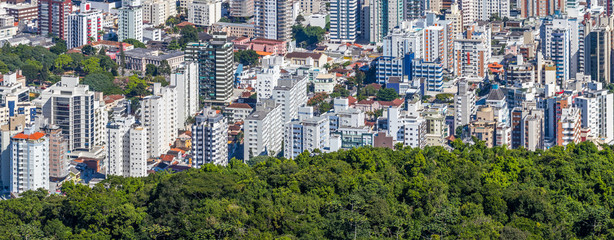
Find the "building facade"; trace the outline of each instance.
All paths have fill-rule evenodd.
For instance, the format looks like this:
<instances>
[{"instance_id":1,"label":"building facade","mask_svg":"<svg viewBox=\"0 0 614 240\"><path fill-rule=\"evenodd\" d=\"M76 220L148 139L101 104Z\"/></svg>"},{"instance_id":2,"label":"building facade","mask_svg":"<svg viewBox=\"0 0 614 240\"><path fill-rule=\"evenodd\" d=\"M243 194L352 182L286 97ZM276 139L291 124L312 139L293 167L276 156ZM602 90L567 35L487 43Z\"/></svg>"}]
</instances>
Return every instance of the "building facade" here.
<instances>
[{"instance_id":1,"label":"building facade","mask_svg":"<svg viewBox=\"0 0 614 240\"><path fill-rule=\"evenodd\" d=\"M178 134L177 99L177 94L176 87L174 86L161 87L161 83L154 83L153 94L144 98L141 102L141 116L140 123L148 130L147 139L147 157L158 157L162 154L166 154L170 149L170 144L175 141Z\"/></svg>"},{"instance_id":2,"label":"building facade","mask_svg":"<svg viewBox=\"0 0 614 240\"><path fill-rule=\"evenodd\" d=\"M219 21L222 16L222 2L218 0L195 0L189 5L188 12L188 21L198 26L210 26Z\"/></svg>"},{"instance_id":3,"label":"building facade","mask_svg":"<svg viewBox=\"0 0 614 240\"><path fill-rule=\"evenodd\" d=\"M22 193L29 190L36 190L41 188L47 190L49 189L49 141L43 132L35 132L30 129L26 129L23 133L19 133L11 138L11 150L10 157L11 169L10 174L11 178L10 191L14 193Z\"/></svg>"},{"instance_id":4,"label":"building facade","mask_svg":"<svg viewBox=\"0 0 614 240\"><path fill-rule=\"evenodd\" d=\"M217 165L227 165L228 161L228 128L227 119L221 114L219 110L214 110L209 108L205 108L202 113L195 117L196 122L192 127L192 150L194 157L194 159L192 163L194 167L199 167L210 162Z\"/></svg>"},{"instance_id":5,"label":"building facade","mask_svg":"<svg viewBox=\"0 0 614 240\"><path fill-rule=\"evenodd\" d=\"M103 15L101 11L91 9L91 3L83 2L80 7L80 11L77 13L73 13L68 16L68 35L66 40L67 48L70 49L74 48L102 40L103 34L101 34L102 28L102 21Z\"/></svg>"},{"instance_id":6,"label":"building facade","mask_svg":"<svg viewBox=\"0 0 614 240\"><path fill-rule=\"evenodd\" d=\"M122 7L118 9L118 41L121 42L126 39L135 39L142 42L143 40L143 11L141 3L141 0L122 0Z\"/></svg>"},{"instance_id":7,"label":"building facade","mask_svg":"<svg viewBox=\"0 0 614 240\"><path fill-rule=\"evenodd\" d=\"M199 93L206 103L218 105L225 105L229 103L232 92L234 80L233 71L234 62L233 49L233 44L227 41L225 34L216 34L213 40L208 42L189 43L186 49L186 60L198 62L199 66L198 77L199 75Z\"/></svg>"},{"instance_id":8,"label":"building facade","mask_svg":"<svg viewBox=\"0 0 614 240\"><path fill-rule=\"evenodd\" d=\"M62 39L66 40L68 33L68 16L72 11L72 0L39 0L38 3L38 12L39 16L38 27L38 33L45 36L49 35L53 35L57 36Z\"/></svg>"}]
</instances>

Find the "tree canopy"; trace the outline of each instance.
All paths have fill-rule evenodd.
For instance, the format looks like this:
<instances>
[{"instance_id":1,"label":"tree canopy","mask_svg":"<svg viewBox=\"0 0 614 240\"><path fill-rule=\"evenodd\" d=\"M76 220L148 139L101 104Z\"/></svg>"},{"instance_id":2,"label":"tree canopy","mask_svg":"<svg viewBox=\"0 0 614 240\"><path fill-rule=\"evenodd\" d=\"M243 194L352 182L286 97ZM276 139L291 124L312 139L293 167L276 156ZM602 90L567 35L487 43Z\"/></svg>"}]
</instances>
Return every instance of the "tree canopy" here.
<instances>
[{"instance_id":1,"label":"tree canopy","mask_svg":"<svg viewBox=\"0 0 614 240\"><path fill-rule=\"evenodd\" d=\"M399 96L395 89L389 88L382 88L377 92L376 96L378 100L383 101L391 101L395 99L399 98Z\"/></svg>"},{"instance_id":2,"label":"tree canopy","mask_svg":"<svg viewBox=\"0 0 614 240\"><path fill-rule=\"evenodd\" d=\"M326 31L320 27L316 26L312 26L304 27L301 25L296 25L292 27L292 33L293 37L298 45L304 45L300 47L303 47L313 45L321 42L324 38Z\"/></svg>"},{"instance_id":3,"label":"tree canopy","mask_svg":"<svg viewBox=\"0 0 614 240\"><path fill-rule=\"evenodd\" d=\"M234 61L244 65L245 66L250 66L257 65L259 62L259 57L260 57L256 52L256 51L249 49L251 50L240 50L236 52L234 52Z\"/></svg>"},{"instance_id":4,"label":"tree canopy","mask_svg":"<svg viewBox=\"0 0 614 240\"><path fill-rule=\"evenodd\" d=\"M136 48L146 48L146 45L138 40L137 39L127 38L129 39L124 39L123 42L126 43L133 45Z\"/></svg>"},{"instance_id":5,"label":"tree canopy","mask_svg":"<svg viewBox=\"0 0 614 240\"><path fill-rule=\"evenodd\" d=\"M142 178L111 177L92 188L67 182L62 187L63 195L48 195L41 191L26 192L19 198L0 202L0 236L10 239L313 239L608 239L614 238L613 203L612 186L614 182L614 153L611 146L603 145L601 150L591 143L571 144L566 148L554 147L546 151L509 150L501 147L486 148L482 141L470 146L456 140L452 152L440 147L413 148L397 146L397 150L367 147L330 153L304 153L292 160L272 158L263 158L253 162L251 167L234 159L225 167L208 164L200 168L172 174L161 172Z\"/></svg>"}]
</instances>

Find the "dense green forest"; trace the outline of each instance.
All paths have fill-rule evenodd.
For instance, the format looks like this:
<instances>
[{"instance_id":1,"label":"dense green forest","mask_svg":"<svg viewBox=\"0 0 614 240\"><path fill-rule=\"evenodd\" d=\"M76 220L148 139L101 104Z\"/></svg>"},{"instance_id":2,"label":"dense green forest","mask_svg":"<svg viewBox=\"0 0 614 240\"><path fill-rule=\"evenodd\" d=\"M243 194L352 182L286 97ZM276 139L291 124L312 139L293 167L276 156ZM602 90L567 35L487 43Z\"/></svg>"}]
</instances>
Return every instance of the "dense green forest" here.
<instances>
[{"instance_id":1,"label":"dense green forest","mask_svg":"<svg viewBox=\"0 0 614 240\"><path fill-rule=\"evenodd\" d=\"M591 143L573 144L566 148L556 147L546 151L509 150L499 147L488 149L481 143L471 146L454 141L455 151L449 152L440 147L387 149L361 148L311 156L305 152L294 160L269 158L249 166L238 161L231 161L227 167L210 165L180 173L157 173L145 178L113 178L92 188L80 185L64 184L64 196L48 196L43 192L28 192L21 198L0 202L0 238L17 239L286 239L571 239L575 238L598 239L614 239L612 184L614 180L614 150L609 146L596 146Z\"/></svg>"}]
</instances>

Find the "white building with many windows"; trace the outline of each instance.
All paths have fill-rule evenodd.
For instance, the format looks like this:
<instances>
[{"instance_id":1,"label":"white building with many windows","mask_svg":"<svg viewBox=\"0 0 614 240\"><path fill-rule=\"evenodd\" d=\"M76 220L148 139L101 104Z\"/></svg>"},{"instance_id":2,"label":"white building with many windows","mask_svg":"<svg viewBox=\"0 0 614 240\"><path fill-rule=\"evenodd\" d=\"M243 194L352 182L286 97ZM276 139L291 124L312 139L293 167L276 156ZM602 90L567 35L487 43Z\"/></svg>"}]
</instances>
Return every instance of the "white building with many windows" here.
<instances>
[{"instance_id":1,"label":"white building with many windows","mask_svg":"<svg viewBox=\"0 0 614 240\"><path fill-rule=\"evenodd\" d=\"M89 86L79 84L79 77L65 77L59 82L43 91L37 101L38 106L42 109L43 116L48 120L50 125L56 125L61 128L63 134L69 143L68 148L70 151L81 150L90 151L95 145L103 145L106 140L105 127L108 120L104 104L99 103L102 98L102 94L89 90Z\"/></svg>"},{"instance_id":2,"label":"white building with many windows","mask_svg":"<svg viewBox=\"0 0 614 240\"><path fill-rule=\"evenodd\" d=\"M122 7L118 9L118 41L122 42L123 40L128 39L135 39L142 42L143 40L143 9L141 5L141 0L122 0Z\"/></svg>"},{"instance_id":3,"label":"white building with many windows","mask_svg":"<svg viewBox=\"0 0 614 240\"><path fill-rule=\"evenodd\" d=\"M144 98L141 102L141 124L149 130L147 137L148 147L148 157L158 157L162 154L165 154L170 148L171 143L174 142L178 134L177 109L177 94L176 87L174 86L161 87L161 83L154 83L153 90L153 94Z\"/></svg>"},{"instance_id":4,"label":"white building with many windows","mask_svg":"<svg viewBox=\"0 0 614 240\"><path fill-rule=\"evenodd\" d=\"M40 188L49 190L49 142L44 133L40 132L35 132L30 129L26 129L23 133L19 133L11 138L11 144L10 163L11 167L10 174L11 178L10 185L10 191L14 193L21 193L30 190L36 190Z\"/></svg>"},{"instance_id":5,"label":"white building with many windows","mask_svg":"<svg viewBox=\"0 0 614 240\"><path fill-rule=\"evenodd\" d=\"M227 165L228 161L228 128L227 119L221 114L219 110L214 110L206 107L201 114L197 115L195 119L196 121L192 128L192 150L194 158L193 163L192 161L194 167L199 167L205 164L210 163L221 165Z\"/></svg>"},{"instance_id":6,"label":"white building with many windows","mask_svg":"<svg viewBox=\"0 0 614 240\"><path fill-rule=\"evenodd\" d=\"M592 86L592 90L586 92L581 96L575 97L574 106L580 109L581 116L582 128L590 128L591 134L595 137L601 138L604 142L609 144L614 138L614 120L613 116L614 106L614 93L609 93L607 89L601 89L601 83L590 83Z\"/></svg>"},{"instance_id":7,"label":"white building with many windows","mask_svg":"<svg viewBox=\"0 0 614 240\"><path fill-rule=\"evenodd\" d=\"M97 10L92 10L90 4L85 1L81 3L79 12L68 15L67 28L68 26L68 33L66 41L67 48L70 49L102 40L103 34L99 34L102 30L103 24L102 20L103 16L102 12Z\"/></svg>"},{"instance_id":8,"label":"white building with many windows","mask_svg":"<svg viewBox=\"0 0 614 240\"><path fill-rule=\"evenodd\" d=\"M222 5L220 0L195 0L188 6L188 21L198 26L210 26L219 21L222 16Z\"/></svg>"},{"instance_id":9,"label":"white building with many windows","mask_svg":"<svg viewBox=\"0 0 614 240\"><path fill-rule=\"evenodd\" d=\"M292 121L286 124L285 128L284 147L284 158L292 159L305 151L313 152L316 148L322 151L329 148L330 129L328 117L314 117L306 119Z\"/></svg>"},{"instance_id":10,"label":"white building with many windows","mask_svg":"<svg viewBox=\"0 0 614 240\"><path fill-rule=\"evenodd\" d=\"M136 121L135 117L131 115L115 116L113 120L107 127L108 131L108 150L107 158L108 174L112 175L128 177L143 177L147 175L147 132L145 128L135 125Z\"/></svg>"},{"instance_id":11,"label":"white building with many windows","mask_svg":"<svg viewBox=\"0 0 614 240\"><path fill-rule=\"evenodd\" d=\"M261 155L276 155L282 150L283 132L284 126L282 120L282 108L271 99L260 102L253 113L245 119L244 128L244 161L248 161L250 158Z\"/></svg>"},{"instance_id":12,"label":"white building with many windows","mask_svg":"<svg viewBox=\"0 0 614 240\"><path fill-rule=\"evenodd\" d=\"M176 87L177 95L177 122L179 127L184 127L187 118L194 115L198 112L199 102L198 70L198 63L194 62L186 62L178 68L170 77L170 84Z\"/></svg>"},{"instance_id":13,"label":"white building with many windows","mask_svg":"<svg viewBox=\"0 0 614 240\"><path fill-rule=\"evenodd\" d=\"M278 81L278 85L273 89L273 98L278 105L280 105L282 113L282 123L286 124L292 120L298 118L298 108L305 105L308 101L307 94L307 76L299 76L297 77L287 78L283 78Z\"/></svg>"}]
</instances>

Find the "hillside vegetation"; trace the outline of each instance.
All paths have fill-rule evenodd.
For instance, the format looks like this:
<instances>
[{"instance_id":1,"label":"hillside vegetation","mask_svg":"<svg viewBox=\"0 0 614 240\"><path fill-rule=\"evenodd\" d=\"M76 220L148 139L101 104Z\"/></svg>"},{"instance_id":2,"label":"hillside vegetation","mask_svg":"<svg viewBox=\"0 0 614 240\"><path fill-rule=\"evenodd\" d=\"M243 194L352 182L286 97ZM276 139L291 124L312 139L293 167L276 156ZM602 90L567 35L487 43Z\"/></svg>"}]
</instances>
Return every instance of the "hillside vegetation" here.
<instances>
[{"instance_id":1,"label":"hillside vegetation","mask_svg":"<svg viewBox=\"0 0 614 240\"><path fill-rule=\"evenodd\" d=\"M65 196L47 196L42 192L27 192L22 198L0 202L0 238L17 239L330 239L614 239L613 204L612 186L614 182L614 151L607 145L601 151L591 143L558 147L545 151L507 150L500 147L489 149L482 144L470 146L455 141L455 151L449 152L440 147L390 149L361 148L314 156L304 153L294 160L271 158L252 167L234 160L226 167L210 165L180 173L158 173L145 178L113 178L93 188L81 185L65 184L63 189Z\"/></svg>"}]
</instances>

